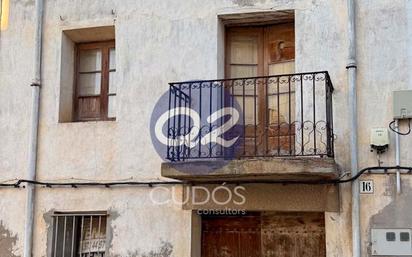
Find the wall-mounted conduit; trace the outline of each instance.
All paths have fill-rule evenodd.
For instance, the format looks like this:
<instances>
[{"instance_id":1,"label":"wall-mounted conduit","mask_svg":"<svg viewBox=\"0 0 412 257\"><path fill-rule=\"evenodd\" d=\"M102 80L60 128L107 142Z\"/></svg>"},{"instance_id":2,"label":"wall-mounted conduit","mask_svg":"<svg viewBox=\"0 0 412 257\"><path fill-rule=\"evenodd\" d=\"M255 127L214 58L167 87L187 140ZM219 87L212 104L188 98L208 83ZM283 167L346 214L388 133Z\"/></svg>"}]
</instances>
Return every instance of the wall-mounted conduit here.
<instances>
[{"instance_id":1,"label":"wall-mounted conduit","mask_svg":"<svg viewBox=\"0 0 412 257\"><path fill-rule=\"evenodd\" d=\"M383 174L381 175L395 174L398 170L406 174L412 174L412 167L394 166L381 167L378 166L374 167L368 167L358 171L355 175L345 179L343 178L336 179L318 180L276 180L254 181L224 181L226 180L200 182L174 181L122 181L100 182L96 181L86 182L52 182L32 180L20 179L17 180L13 183L0 183L0 187L10 187L19 188L24 187L29 184L50 188L59 187L69 187L73 188L86 187L103 187L109 188L119 186L147 186L149 187L167 185L175 185L218 184L305 184L310 185L333 184L339 184L352 182L358 179L363 174L367 172L370 174Z\"/></svg>"}]
</instances>

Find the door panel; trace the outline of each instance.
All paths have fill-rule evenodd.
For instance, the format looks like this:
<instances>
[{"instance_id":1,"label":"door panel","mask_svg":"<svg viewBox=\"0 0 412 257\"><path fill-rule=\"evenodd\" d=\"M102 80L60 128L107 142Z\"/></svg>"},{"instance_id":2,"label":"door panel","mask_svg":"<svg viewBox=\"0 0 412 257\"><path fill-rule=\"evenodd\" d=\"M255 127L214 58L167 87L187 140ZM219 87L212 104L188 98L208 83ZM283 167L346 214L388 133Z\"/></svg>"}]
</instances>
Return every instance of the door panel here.
<instances>
[{"instance_id":1,"label":"door panel","mask_svg":"<svg viewBox=\"0 0 412 257\"><path fill-rule=\"evenodd\" d=\"M263 76L263 28L229 28L227 31L227 35L226 39L227 43L226 50L226 78L236 78L245 77L245 71L248 76Z\"/></svg>"},{"instance_id":2,"label":"door panel","mask_svg":"<svg viewBox=\"0 0 412 257\"><path fill-rule=\"evenodd\" d=\"M220 217L208 216L202 217L202 257L326 257L324 213L263 213L254 215L240 217L224 216Z\"/></svg>"},{"instance_id":3,"label":"door panel","mask_svg":"<svg viewBox=\"0 0 412 257\"><path fill-rule=\"evenodd\" d=\"M291 61L287 61L278 63L269 63L268 66L268 74L271 75L290 74L294 73L295 69L295 63L293 60L289 60Z\"/></svg>"},{"instance_id":4,"label":"door panel","mask_svg":"<svg viewBox=\"0 0 412 257\"><path fill-rule=\"evenodd\" d=\"M233 217L216 217L213 216L209 217L204 217L202 221L202 257L260 257L260 220L258 216Z\"/></svg>"},{"instance_id":5,"label":"door panel","mask_svg":"<svg viewBox=\"0 0 412 257\"><path fill-rule=\"evenodd\" d=\"M276 83L272 80L260 79L256 81L250 80L249 83L239 80L233 88L231 93L237 102L243 114L241 120L245 128L245 137L239 153L244 156L259 156L289 154L293 151L295 130L294 125L295 103L294 84ZM295 48L294 43L294 23L257 27L236 27L227 29L226 72L226 78L240 78L294 73Z\"/></svg>"},{"instance_id":6,"label":"door panel","mask_svg":"<svg viewBox=\"0 0 412 257\"><path fill-rule=\"evenodd\" d=\"M259 35L252 33L254 34L246 35L239 34L241 35L234 34L231 38L231 60L230 64L233 66L238 65L248 65L253 67L258 65L258 61ZM232 74L232 76L237 77L239 74Z\"/></svg>"},{"instance_id":7,"label":"door panel","mask_svg":"<svg viewBox=\"0 0 412 257\"><path fill-rule=\"evenodd\" d=\"M209 257L235 257L239 256L238 239L239 235L231 231L215 230L217 231L210 231L203 234L202 240L204 240L202 244L202 256Z\"/></svg>"},{"instance_id":8,"label":"door panel","mask_svg":"<svg viewBox=\"0 0 412 257\"><path fill-rule=\"evenodd\" d=\"M325 236L324 213L277 213L275 214L266 214L262 215L262 257L284 257L288 256L295 257L322 257L326 256Z\"/></svg>"},{"instance_id":9,"label":"door panel","mask_svg":"<svg viewBox=\"0 0 412 257\"><path fill-rule=\"evenodd\" d=\"M235 78L250 77L256 77L257 71L257 65L241 65L235 64L237 65L232 64L230 68L231 70L230 69L231 75L232 73Z\"/></svg>"},{"instance_id":10,"label":"door panel","mask_svg":"<svg viewBox=\"0 0 412 257\"><path fill-rule=\"evenodd\" d=\"M263 28L244 28L229 28L227 31L226 72L226 78L238 78L263 76ZM259 123L258 117L255 115L254 106L258 104L258 93L253 86L245 86L240 85L234 86L231 93L244 115L242 115L242 122L246 126L253 126Z\"/></svg>"},{"instance_id":11,"label":"door panel","mask_svg":"<svg viewBox=\"0 0 412 257\"><path fill-rule=\"evenodd\" d=\"M274 25L265 27L265 60L266 64L280 63L287 61L293 61L295 58L295 46L294 23L287 23L289 24ZM268 73L266 66L265 68L265 73ZM276 75L274 74L267 74L270 75Z\"/></svg>"},{"instance_id":12,"label":"door panel","mask_svg":"<svg viewBox=\"0 0 412 257\"><path fill-rule=\"evenodd\" d=\"M267 83L267 106L264 107L268 110L268 117L266 121L268 125L267 136L268 137L267 154L271 155L276 154L281 155L285 155L293 154L295 143L295 129L294 125L295 117L295 87L293 81L288 77L279 77L280 82ZM294 23L284 24L266 27L264 38L264 73L269 76L273 75L292 74L295 72L295 46Z\"/></svg>"}]
</instances>

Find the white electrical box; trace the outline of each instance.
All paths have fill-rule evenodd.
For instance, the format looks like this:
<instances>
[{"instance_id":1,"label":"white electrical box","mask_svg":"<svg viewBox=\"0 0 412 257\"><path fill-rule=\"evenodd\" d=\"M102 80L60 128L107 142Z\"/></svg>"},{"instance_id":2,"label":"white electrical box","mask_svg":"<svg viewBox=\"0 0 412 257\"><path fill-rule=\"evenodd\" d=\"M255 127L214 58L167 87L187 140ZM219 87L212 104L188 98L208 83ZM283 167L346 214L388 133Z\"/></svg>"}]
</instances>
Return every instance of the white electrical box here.
<instances>
[{"instance_id":1,"label":"white electrical box","mask_svg":"<svg viewBox=\"0 0 412 257\"><path fill-rule=\"evenodd\" d=\"M388 146L389 144L389 137L388 130L385 128L374 128L371 130L370 141L370 145L373 147L381 147Z\"/></svg>"},{"instance_id":2,"label":"white electrical box","mask_svg":"<svg viewBox=\"0 0 412 257\"><path fill-rule=\"evenodd\" d=\"M401 91L394 91L393 94L393 115L394 119L408 119L412 118L412 90L405 90Z\"/></svg>"},{"instance_id":3,"label":"white electrical box","mask_svg":"<svg viewBox=\"0 0 412 257\"><path fill-rule=\"evenodd\" d=\"M377 256L383 255L386 256L403 256L412 255L411 230L412 229L371 229L372 249L372 255Z\"/></svg>"}]
</instances>

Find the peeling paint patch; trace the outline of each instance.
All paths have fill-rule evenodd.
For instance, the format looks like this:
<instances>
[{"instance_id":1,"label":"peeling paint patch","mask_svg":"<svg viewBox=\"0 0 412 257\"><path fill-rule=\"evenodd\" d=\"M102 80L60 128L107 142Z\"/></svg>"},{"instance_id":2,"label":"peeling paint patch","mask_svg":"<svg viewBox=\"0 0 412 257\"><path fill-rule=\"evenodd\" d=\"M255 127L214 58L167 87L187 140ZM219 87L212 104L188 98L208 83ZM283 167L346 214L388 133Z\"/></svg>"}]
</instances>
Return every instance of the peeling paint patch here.
<instances>
[{"instance_id":1,"label":"peeling paint patch","mask_svg":"<svg viewBox=\"0 0 412 257\"><path fill-rule=\"evenodd\" d=\"M409 206L412 201L412 188L404 182L402 189L402 193L399 195L393 193L394 197L392 202L384 207L381 211L373 216L370 221L371 228L390 228L388 227L396 228L400 228L405 227L409 228L412 227L412 208Z\"/></svg>"},{"instance_id":2,"label":"peeling paint patch","mask_svg":"<svg viewBox=\"0 0 412 257\"><path fill-rule=\"evenodd\" d=\"M3 257L16 257L18 256L13 253L13 249L16 244L17 240L17 235L13 235L10 231L6 229L2 222L0 220L0 256Z\"/></svg>"},{"instance_id":3,"label":"peeling paint patch","mask_svg":"<svg viewBox=\"0 0 412 257\"><path fill-rule=\"evenodd\" d=\"M150 251L151 252L145 253L141 253L140 251L128 252L127 255L114 255L114 257L170 257L172 256L173 248L172 244L169 242L163 241L162 239L161 244L161 245L158 249Z\"/></svg>"},{"instance_id":4,"label":"peeling paint patch","mask_svg":"<svg viewBox=\"0 0 412 257\"><path fill-rule=\"evenodd\" d=\"M412 228L412 209L410 205L412 201L412 189L406 181L402 185L402 193L398 196L394 191L395 178L391 177L386 185L385 183L386 188L384 194L393 196L393 200L381 210L370 218L369 223L368 237L370 243L370 230L373 228ZM371 252L371 246L369 243L366 248L369 255Z\"/></svg>"}]
</instances>

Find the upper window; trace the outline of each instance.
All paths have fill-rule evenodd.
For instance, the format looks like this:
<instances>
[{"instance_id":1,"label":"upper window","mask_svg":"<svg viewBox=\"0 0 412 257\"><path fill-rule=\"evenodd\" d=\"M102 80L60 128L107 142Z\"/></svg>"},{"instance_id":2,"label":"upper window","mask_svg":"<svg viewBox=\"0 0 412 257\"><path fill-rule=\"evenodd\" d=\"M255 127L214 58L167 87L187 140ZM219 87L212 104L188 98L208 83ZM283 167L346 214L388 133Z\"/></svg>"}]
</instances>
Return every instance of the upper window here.
<instances>
[{"instance_id":1,"label":"upper window","mask_svg":"<svg viewBox=\"0 0 412 257\"><path fill-rule=\"evenodd\" d=\"M51 254L52 257L67 257L71 256L80 257L104 257L106 250L106 234L107 214L103 212L98 212L94 213L55 213L53 216L53 236Z\"/></svg>"},{"instance_id":2,"label":"upper window","mask_svg":"<svg viewBox=\"0 0 412 257\"><path fill-rule=\"evenodd\" d=\"M75 112L75 121L81 121L106 120L115 120L116 106L116 82L115 78L116 74L115 41L104 41L106 42L88 43L80 43L76 45L75 92L74 106Z\"/></svg>"}]
</instances>

